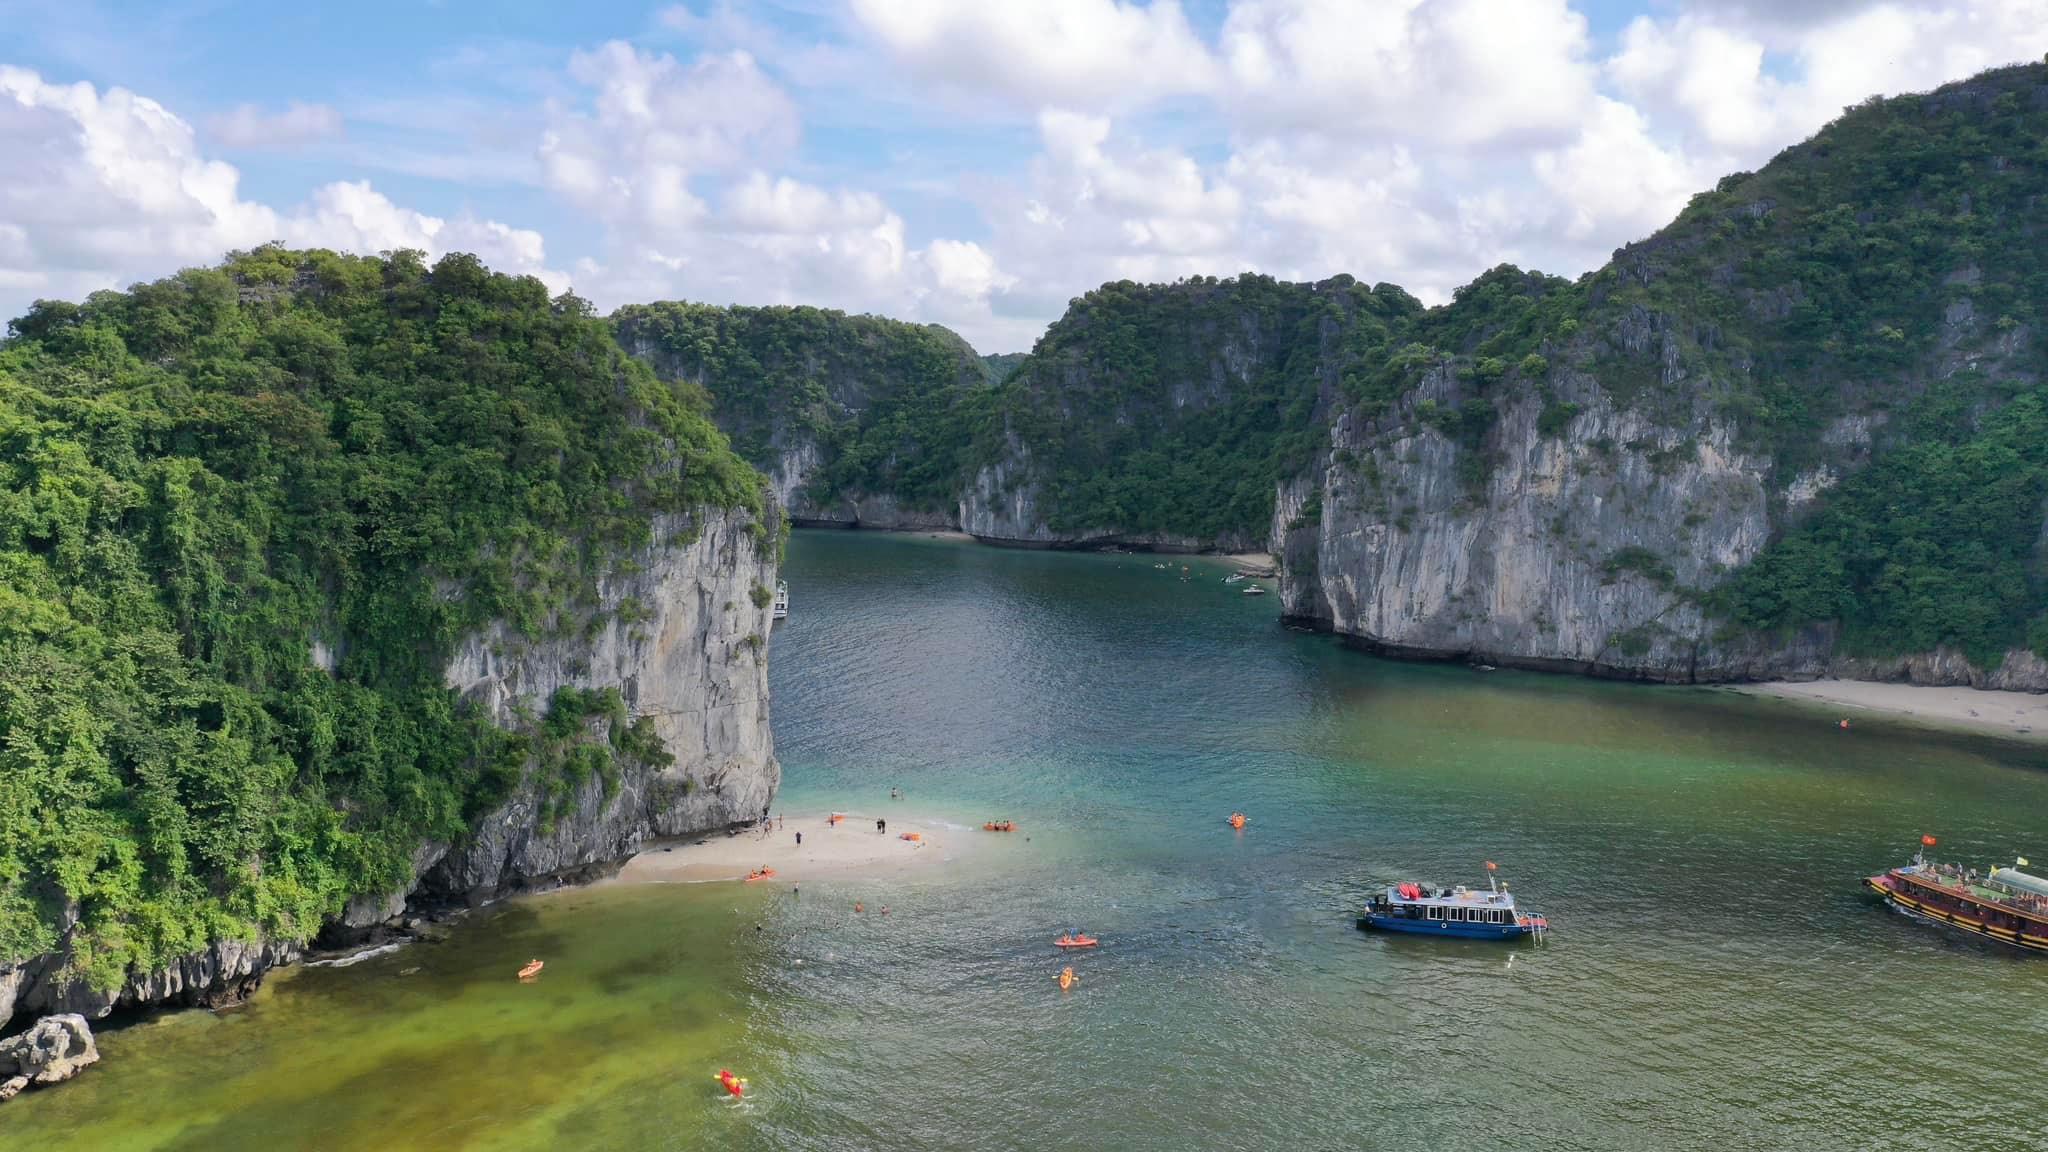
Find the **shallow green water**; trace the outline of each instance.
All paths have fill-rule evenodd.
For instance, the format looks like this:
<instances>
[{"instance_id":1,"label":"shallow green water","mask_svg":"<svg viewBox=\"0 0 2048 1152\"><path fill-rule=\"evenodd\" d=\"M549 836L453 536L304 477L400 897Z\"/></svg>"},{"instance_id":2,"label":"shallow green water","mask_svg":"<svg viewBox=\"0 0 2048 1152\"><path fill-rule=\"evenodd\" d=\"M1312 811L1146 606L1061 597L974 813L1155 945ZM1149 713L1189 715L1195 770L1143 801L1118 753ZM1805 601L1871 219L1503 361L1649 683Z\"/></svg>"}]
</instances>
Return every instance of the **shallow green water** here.
<instances>
[{"instance_id":1,"label":"shallow green water","mask_svg":"<svg viewBox=\"0 0 2048 1152\"><path fill-rule=\"evenodd\" d=\"M2048 966L1948 940L1868 903L1856 881L1903 855L1924 829L1976 864L2047 846L2048 757L2032 749L1865 723L1845 735L1819 714L1728 694L1378 662L1274 625L1271 601L1238 596L1208 564L1161 572L1150 558L1008 552L918 538L800 532L789 550L795 613L774 639L775 722L789 811L848 807L974 823L1006 815L1025 827L957 865L883 880L806 884L802 897L730 886L604 887L489 908L450 937L345 968L288 973L244 1010L171 1015L105 1036L106 1063L78 1081L0 1109L0 1136L51 1148L1665 1148L2002 1148L2039 1146L2045 1128L2033 1100L2048 1014ZM1350 921L1369 885L1397 878L1477 882L1487 858L1557 929L1547 946L1517 948L1365 936ZM1108 946L1072 960L1083 984L1061 995L1049 938L1070 924L1098 932ZM717 1101L710 1073L727 1063L754 1080L753 1098L737 1109ZM538 985L505 978L531 954L549 958ZM850 913L853 898L891 905L889 918ZM1241 835L1221 823L1236 808L1254 821Z\"/></svg>"}]
</instances>

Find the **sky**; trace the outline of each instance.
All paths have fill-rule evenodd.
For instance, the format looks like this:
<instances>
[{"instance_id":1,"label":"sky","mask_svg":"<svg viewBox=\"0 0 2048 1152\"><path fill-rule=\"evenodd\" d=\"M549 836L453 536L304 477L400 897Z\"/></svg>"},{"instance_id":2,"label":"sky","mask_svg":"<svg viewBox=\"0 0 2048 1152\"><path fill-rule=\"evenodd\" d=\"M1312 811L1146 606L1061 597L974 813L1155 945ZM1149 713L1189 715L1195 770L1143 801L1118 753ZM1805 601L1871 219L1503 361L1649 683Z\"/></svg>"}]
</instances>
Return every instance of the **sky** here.
<instances>
[{"instance_id":1,"label":"sky","mask_svg":"<svg viewBox=\"0 0 2048 1152\"><path fill-rule=\"evenodd\" d=\"M688 0L682 3L389 0L293 4L236 0L0 0L0 316L17 316L37 297L78 299L271 241L352 251L465 251L611 307L659 299L826 306L952 326L983 352L1025 351L1072 298L1108 280L1239 274L1395 282L1430 303L1499 262L1576 276L1668 221L1691 195L1732 171L1754 169L1866 96L1916 91L2048 52L2048 0Z\"/></svg>"}]
</instances>

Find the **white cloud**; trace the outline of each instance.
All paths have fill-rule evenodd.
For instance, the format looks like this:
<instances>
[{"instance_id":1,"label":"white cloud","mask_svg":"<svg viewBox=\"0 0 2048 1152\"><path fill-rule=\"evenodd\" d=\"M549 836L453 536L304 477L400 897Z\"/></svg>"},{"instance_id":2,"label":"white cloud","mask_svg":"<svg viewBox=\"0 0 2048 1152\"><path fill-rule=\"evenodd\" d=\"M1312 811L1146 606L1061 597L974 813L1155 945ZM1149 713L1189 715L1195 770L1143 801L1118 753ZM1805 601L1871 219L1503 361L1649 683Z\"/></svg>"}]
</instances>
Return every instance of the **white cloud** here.
<instances>
[{"instance_id":1,"label":"white cloud","mask_svg":"<svg viewBox=\"0 0 2048 1152\"><path fill-rule=\"evenodd\" d=\"M255 104L240 104L225 114L211 118L207 124L208 134L226 147L249 149L289 149L343 133L343 118L337 110L324 104L306 104L293 101L280 111L268 113Z\"/></svg>"},{"instance_id":2,"label":"white cloud","mask_svg":"<svg viewBox=\"0 0 2048 1152\"><path fill-rule=\"evenodd\" d=\"M2048 47L2048 0L1976 0L1947 6L1892 2L1833 3L1796 21L1756 16L1747 9L1690 11L1666 22L1639 16L1624 33L1620 50L1606 65L1615 87L1666 133L1706 159L1729 167L1751 167L1817 130L1847 107L1871 96L1929 89L1996 65L2039 58ZM1779 60L1778 76L1767 64Z\"/></svg>"},{"instance_id":3,"label":"white cloud","mask_svg":"<svg viewBox=\"0 0 2048 1152\"><path fill-rule=\"evenodd\" d=\"M793 104L744 51L705 57L686 68L670 56L643 53L622 41L571 57L569 75L592 93L587 109L554 108L538 151L545 186L616 228L627 229L661 246L672 246L691 233L708 209L690 187L699 172L728 169L788 154L796 144L800 124Z\"/></svg>"},{"instance_id":4,"label":"white cloud","mask_svg":"<svg viewBox=\"0 0 2048 1152\"><path fill-rule=\"evenodd\" d=\"M471 249L503 270L539 274L561 287L562 277L546 272L540 235L466 217L448 220L402 209L364 183L333 183L317 189L306 204L286 212L240 197L238 169L200 154L192 127L156 102L123 89L51 84L33 71L0 66L0 153L12 160L7 180L0 182L0 315L16 316L36 297L69 297L168 273L182 266L216 262L226 251L276 240L362 251L409 245L435 253Z\"/></svg>"},{"instance_id":5,"label":"white cloud","mask_svg":"<svg viewBox=\"0 0 2048 1152\"><path fill-rule=\"evenodd\" d=\"M1660 145L1649 133L1647 121L1632 106L1602 97L1578 138L1565 148L1536 154L1531 163L1535 175L1554 196L1567 240L1601 242L1616 236L1633 238L1649 234L1672 219L1692 194L1713 183L1720 173L1704 169L1676 150Z\"/></svg>"},{"instance_id":6,"label":"white cloud","mask_svg":"<svg viewBox=\"0 0 2048 1152\"><path fill-rule=\"evenodd\" d=\"M986 0L851 0L851 13L891 56L937 86L968 91L993 89L1030 107L1046 102L1110 106L1205 90L1214 83L1215 63L1174 0L1153 0L1148 4L1111 0L1031 0L1022 3Z\"/></svg>"},{"instance_id":7,"label":"white cloud","mask_svg":"<svg viewBox=\"0 0 2048 1152\"><path fill-rule=\"evenodd\" d=\"M576 286L604 306L660 298L817 304L949 323L989 349L1022 347L1076 295L1103 281L1259 271L1297 279L1348 273L1398 283L1433 301L1500 260L1572 275L1657 227L1725 171L1755 167L1866 95L1922 89L2048 50L2048 0L1651 0L1607 49L1596 48L1578 0L842 0L798 22L770 9L718 0L661 14L658 27L708 50L679 58L619 41L597 46L523 86L517 107L488 92L453 116L444 100L394 92L386 106L349 106L349 152L361 166L373 142L387 164L478 188L535 184L594 239L578 256ZM20 71L0 73L0 297L79 291L218 257L220 250L275 238L358 247L469 248L510 269L545 268L541 235L464 215L444 220L393 203L345 169L289 211L243 198L238 169L205 155L185 122L125 90L54 86ZM319 105L243 106L209 125L208 141L279 147L334 128ZM1015 157L969 173L930 158L991 123L1020 141ZM853 130L849 148L803 149L805 112L827 131ZM1220 20L1197 28L1182 5ZM963 209L980 212L980 228L956 223Z\"/></svg>"},{"instance_id":8,"label":"white cloud","mask_svg":"<svg viewBox=\"0 0 2048 1152\"><path fill-rule=\"evenodd\" d=\"M967 301L985 301L991 293L1014 284L1014 279L1000 271L992 255L975 243L940 239L933 242L922 254L922 258L930 267L937 286L943 291Z\"/></svg>"},{"instance_id":9,"label":"white cloud","mask_svg":"<svg viewBox=\"0 0 2048 1152\"><path fill-rule=\"evenodd\" d=\"M581 104L556 107L538 152L548 187L604 225L603 249L577 264L577 285L601 305L683 297L717 303L802 303L953 322L972 330L992 316L990 300L1013 282L978 245L941 239L914 249L903 218L871 191L823 186L772 171L794 149L799 127L792 101L745 52L706 55L687 65L618 42L574 58L570 74L586 88Z\"/></svg>"},{"instance_id":10,"label":"white cloud","mask_svg":"<svg viewBox=\"0 0 2048 1152\"><path fill-rule=\"evenodd\" d=\"M1219 46L1228 67L1228 113L1271 130L1281 128L1345 136L1424 137L1462 143L1556 139L1569 133L1592 96L1594 79L1585 19L1562 0L1241 0L1230 8Z\"/></svg>"}]
</instances>

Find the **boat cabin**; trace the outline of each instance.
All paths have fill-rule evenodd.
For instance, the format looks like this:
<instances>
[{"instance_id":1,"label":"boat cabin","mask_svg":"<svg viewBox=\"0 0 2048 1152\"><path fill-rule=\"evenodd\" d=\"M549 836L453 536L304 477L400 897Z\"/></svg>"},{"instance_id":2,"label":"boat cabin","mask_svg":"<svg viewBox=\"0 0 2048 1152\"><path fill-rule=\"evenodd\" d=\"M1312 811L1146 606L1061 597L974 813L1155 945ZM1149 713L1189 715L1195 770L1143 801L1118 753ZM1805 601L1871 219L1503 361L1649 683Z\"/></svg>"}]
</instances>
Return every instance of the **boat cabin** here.
<instances>
[{"instance_id":1,"label":"boat cabin","mask_svg":"<svg viewBox=\"0 0 2048 1152\"><path fill-rule=\"evenodd\" d=\"M1514 897L1502 888L1474 889L1463 886L1436 888L1410 882L1390 886L1370 900L1360 919L1360 927L1402 932L1495 939L1511 939L1540 932L1548 925L1544 918L1517 910Z\"/></svg>"},{"instance_id":2,"label":"boat cabin","mask_svg":"<svg viewBox=\"0 0 2048 1152\"><path fill-rule=\"evenodd\" d=\"M1517 923L1513 895L1502 891L1475 891L1462 886L1430 890L1412 882L1389 887L1384 897L1374 901L1375 905L1385 904L1387 911L1406 919L1455 923L1511 925Z\"/></svg>"}]
</instances>

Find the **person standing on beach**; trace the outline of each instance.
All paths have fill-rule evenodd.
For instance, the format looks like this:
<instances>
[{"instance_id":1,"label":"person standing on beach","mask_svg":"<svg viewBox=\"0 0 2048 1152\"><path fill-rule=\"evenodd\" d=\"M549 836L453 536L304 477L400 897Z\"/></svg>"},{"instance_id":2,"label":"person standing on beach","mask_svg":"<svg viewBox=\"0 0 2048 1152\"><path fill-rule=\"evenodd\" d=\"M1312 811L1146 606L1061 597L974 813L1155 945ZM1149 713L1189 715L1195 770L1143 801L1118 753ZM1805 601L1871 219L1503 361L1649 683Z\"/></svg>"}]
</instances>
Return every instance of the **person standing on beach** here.
<instances>
[{"instance_id":1,"label":"person standing on beach","mask_svg":"<svg viewBox=\"0 0 2048 1152\"><path fill-rule=\"evenodd\" d=\"M795 841L797 846L800 847L802 843L802 834L800 830L795 833Z\"/></svg>"},{"instance_id":2,"label":"person standing on beach","mask_svg":"<svg viewBox=\"0 0 2048 1152\"><path fill-rule=\"evenodd\" d=\"M878 834L886 834L886 820L877 818L877 828Z\"/></svg>"}]
</instances>

